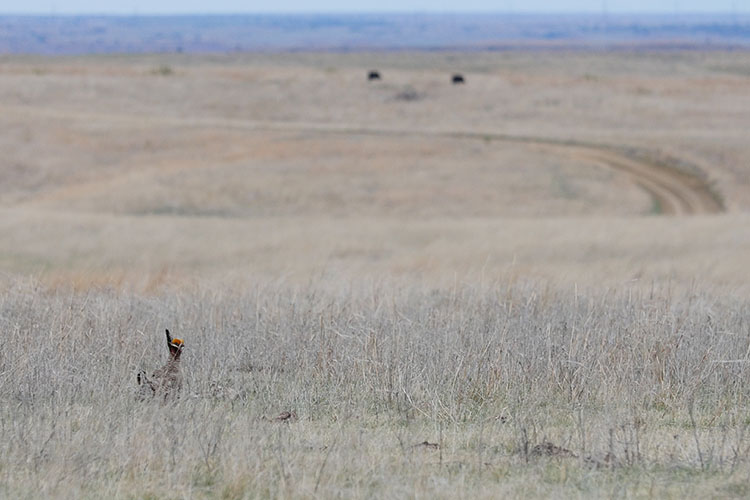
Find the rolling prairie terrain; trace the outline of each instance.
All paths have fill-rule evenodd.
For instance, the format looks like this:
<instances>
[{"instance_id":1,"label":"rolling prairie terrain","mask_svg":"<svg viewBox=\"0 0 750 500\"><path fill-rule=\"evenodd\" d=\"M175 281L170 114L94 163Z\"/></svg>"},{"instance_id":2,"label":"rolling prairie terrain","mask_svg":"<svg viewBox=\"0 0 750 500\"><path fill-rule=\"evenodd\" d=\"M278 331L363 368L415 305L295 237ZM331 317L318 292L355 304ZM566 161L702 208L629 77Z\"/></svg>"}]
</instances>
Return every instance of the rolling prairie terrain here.
<instances>
[{"instance_id":1,"label":"rolling prairie terrain","mask_svg":"<svg viewBox=\"0 0 750 500\"><path fill-rule=\"evenodd\" d=\"M199 55L3 56L0 60L0 348L0 498L250 498L747 497L750 474L750 329L747 296L750 289L750 54L744 51L631 51L405 52ZM184 340L182 395L167 402L137 398L136 372L154 370L166 362L165 327ZM466 85L450 85L453 72L464 73ZM382 81L367 82L367 70L379 69Z\"/></svg>"},{"instance_id":2,"label":"rolling prairie terrain","mask_svg":"<svg viewBox=\"0 0 750 500\"><path fill-rule=\"evenodd\" d=\"M168 273L182 277L280 276L298 283L327 272L352 277L393 275L432 281L513 273L582 284L666 280L736 286L748 282L750 183L746 130L750 121L749 58L745 52L607 53L426 53L110 56L58 58L7 56L0 65L0 139L4 153L0 182L1 261L6 271L32 272L46 277L80 275L96 281ZM366 69L377 66L385 76L381 82L365 82ZM467 85L449 85L450 73L459 70L467 75Z\"/></svg>"}]
</instances>

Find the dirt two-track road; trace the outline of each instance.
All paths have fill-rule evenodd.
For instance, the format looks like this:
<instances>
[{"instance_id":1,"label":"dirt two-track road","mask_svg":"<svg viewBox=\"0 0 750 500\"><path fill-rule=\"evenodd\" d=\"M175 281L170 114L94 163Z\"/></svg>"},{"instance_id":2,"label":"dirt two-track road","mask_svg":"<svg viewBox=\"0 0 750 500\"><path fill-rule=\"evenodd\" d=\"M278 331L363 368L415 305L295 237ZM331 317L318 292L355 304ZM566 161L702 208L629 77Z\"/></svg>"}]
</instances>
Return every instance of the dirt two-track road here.
<instances>
[{"instance_id":1,"label":"dirt two-track road","mask_svg":"<svg viewBox=\"0 0 750 500\"><path fill-rule=\"evenodd\" d=\"M659 214L670 215L685 215L716 214L725 210L719 195L708 180L705 172L695 169L690 171L677 164L678 159L650 159L625 146L588 144L574 141L569 142L545 138L516 136L482 132L393 130L361 128L354 130L346 130L341 128L322 125L268 124L256 124L249 125L256 128L325 132L340 134L391 136L416 136L433 138L437 141L444 137L494 141L539 146L553 156L565 155L574 161L599 165L627 175L633 182L648 193L658 208ZM241 122L224 125L241 126Z\"/></svg>"},{"instance_id":2,"label":"dirt two-track road","mask_svg":"<svg viewBox=\"0 0 750 500\"><path fill-rule=\"evenodd\" d=\"M491 141L539 147L551 156L564 156L575 162L588 163L611 169L626 175L630 180L648 193L661 215L684 215L715 214L723 211L724 207L719 195L711 184L706 174L694 167L690 171L676 159L649 158L648 153L624 146L599 144L526 136L517 136L477 131L446 131L403 129L389 129L358 127L354 128L323 123L269 122L215 118L193 118L188 120L154 116L149 116L146 121L151 125L160 124L165 127L178 128L182 127L212 129L230 128L234 129L297 132L312 132L342 136L419 137L439 141L444 138ZM51 110L37 110L6 106L1 108L6 114L36 114L41 118L75 118L85 120L136 124L144 121L144 117L121 115L116 116L93 113L62 113Z\"/></svg>"}]
</instances>

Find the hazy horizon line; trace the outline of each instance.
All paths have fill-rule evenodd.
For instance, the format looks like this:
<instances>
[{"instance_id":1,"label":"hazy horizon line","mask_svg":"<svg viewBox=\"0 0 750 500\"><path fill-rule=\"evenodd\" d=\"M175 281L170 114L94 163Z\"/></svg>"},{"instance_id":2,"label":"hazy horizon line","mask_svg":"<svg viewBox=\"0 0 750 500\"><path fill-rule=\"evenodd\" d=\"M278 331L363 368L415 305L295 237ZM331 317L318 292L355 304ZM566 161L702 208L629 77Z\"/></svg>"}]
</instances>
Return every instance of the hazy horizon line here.
<instances>
[{"instance_id":1,"label":"hazy horizon line","mask_svg":"<svg viewBox=\"0 0 750 500\"><path fill-rule=\"evenodd\" d=\"M352 16L385 15L432 15L436 16L453 15L489 15L526 16L583 16L592 15L599 16L603 15L624 16L669 16L673 17L707 15L722 15L746 17L750 17L750 10L735 11L729 10L682 10L678 11L670 10L649 11L607 10L584 10L578 11L556 10L533 11L519 10L448 10L440 11L420 10L356 11L352 10L288 11L209 11L179 12L163 11L143 12L135 9L131 11L119 11L115 12L97 11L7 12L0 11L0 17L20 16L25 17L80 16L125 17L141 16L147 17L232 16L299 16L332 15Z\"/></svg>"}]
</instances>

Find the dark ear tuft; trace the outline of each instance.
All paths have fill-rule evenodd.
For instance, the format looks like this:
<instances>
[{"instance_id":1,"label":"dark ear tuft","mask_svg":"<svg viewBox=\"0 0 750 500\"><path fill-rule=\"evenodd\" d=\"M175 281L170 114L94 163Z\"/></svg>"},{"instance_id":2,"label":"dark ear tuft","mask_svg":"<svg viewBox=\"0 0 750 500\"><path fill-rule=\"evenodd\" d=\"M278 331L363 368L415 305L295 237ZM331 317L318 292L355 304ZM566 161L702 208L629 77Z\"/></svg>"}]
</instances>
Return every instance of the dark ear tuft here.
<instances>
[{"instance_id":1,"label":"dark ear tuft","mask_svg":"<svg viewBox=\"0 0 750 500\"><path fill-rule=\"evenodd\" d=\"M166 329L166 335L168 343L171 343L172 341L172 337L168 329Z\"/></svg>"}]
</instances>

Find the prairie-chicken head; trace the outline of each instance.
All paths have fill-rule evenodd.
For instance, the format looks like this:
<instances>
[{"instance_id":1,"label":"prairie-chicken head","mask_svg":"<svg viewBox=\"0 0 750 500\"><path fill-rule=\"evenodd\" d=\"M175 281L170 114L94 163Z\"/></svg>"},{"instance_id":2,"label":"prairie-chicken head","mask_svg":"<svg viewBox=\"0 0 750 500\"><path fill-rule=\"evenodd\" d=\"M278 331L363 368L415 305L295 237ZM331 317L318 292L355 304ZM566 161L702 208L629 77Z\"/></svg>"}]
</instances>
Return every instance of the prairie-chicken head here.
<instances>
[{"instance_id":1,"label":"prairie-chicken head","mask_svg":"<svg viewBox=\"0 0 750 500\"><path fill-rule=\"evenodd\" d=\"M184 346L184 342L181 339L172 337L168 329L166 329L166 334L168 345L169 350L171 355L173 359L179 359L181 353Z\"/></svg>"}]
</instances>

